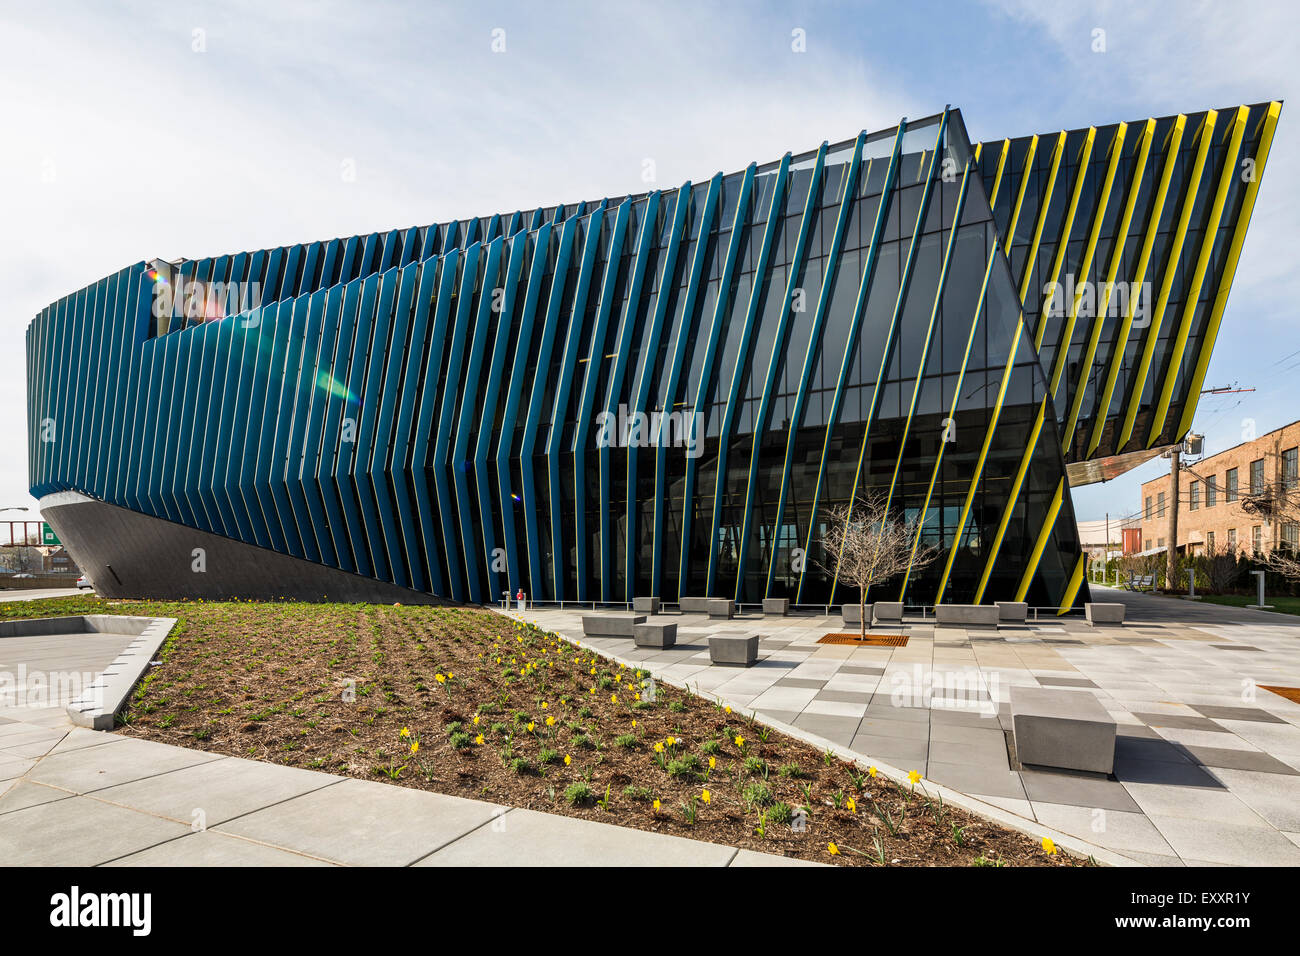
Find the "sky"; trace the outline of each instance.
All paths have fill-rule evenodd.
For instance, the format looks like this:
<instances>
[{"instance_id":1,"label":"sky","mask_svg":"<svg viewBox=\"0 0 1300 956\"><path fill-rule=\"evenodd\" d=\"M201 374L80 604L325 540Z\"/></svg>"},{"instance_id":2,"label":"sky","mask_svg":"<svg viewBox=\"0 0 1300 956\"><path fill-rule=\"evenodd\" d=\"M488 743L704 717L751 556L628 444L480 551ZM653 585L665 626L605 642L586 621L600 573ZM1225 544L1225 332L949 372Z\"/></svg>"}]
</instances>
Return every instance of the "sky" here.
<instances>
[{"instance_id":1,"label":"sky","mask_svg":"<svg viewBox=\"0 0 1300 956\"><path fill-rule=\"evenodd\" d=\"M204 256L674 186L839 139L960 106L972 141L1292 97L1300 72L1300 4L1267 0L1251 3L919 2L857 3L271 2L0 2L0 357L0 508L36 505L27 492L24 332L33 315L58 297L140 259ZM1255 388L1254 392L1203 397L1193 427L1211 454L1300 417L1295 223L1300 220L1300 123L1284 108L1205 386ZM1139 484L1168 469L1159 458L1112 482L1073 490L1078 520L1130 514L1138 509ZM1105 52L1094 50L1097 29L1105 31Z\"/></svg>"}]
</instances>

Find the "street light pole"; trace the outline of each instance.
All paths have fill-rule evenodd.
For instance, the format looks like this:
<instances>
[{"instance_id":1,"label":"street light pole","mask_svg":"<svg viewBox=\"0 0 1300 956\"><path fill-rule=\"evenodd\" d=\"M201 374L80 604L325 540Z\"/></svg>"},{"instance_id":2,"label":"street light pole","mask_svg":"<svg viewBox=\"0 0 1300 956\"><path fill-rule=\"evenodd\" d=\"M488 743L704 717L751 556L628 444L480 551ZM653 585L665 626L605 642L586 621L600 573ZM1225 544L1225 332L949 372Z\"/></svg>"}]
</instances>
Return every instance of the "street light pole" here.
<instances>
[{"instance_id":1,"label":"street light pole","mask_svg":"<svg viewBox=\"0 0 1300 956\"><path fill-rule=\"evenodd\" d=\"M1181 445L1173 447L1170 455L1171 461L1170 486L1170 505L1168 527L1167 575L1166 590L1172 590L1175 585L1175 580L1177 557L1177 540L1179 501L1180 461Z\"/></svg>"}]
</instances>

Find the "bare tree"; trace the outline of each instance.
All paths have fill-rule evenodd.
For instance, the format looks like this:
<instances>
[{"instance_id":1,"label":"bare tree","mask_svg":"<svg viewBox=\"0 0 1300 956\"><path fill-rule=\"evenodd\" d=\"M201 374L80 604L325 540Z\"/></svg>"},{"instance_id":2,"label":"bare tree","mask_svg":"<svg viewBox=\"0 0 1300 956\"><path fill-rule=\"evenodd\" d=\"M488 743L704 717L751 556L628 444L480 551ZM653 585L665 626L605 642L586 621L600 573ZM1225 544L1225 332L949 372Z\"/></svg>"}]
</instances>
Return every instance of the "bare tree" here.
<instances>
[{"instance_id":1,"label":"bare tree","mask_svg":"<svg viewBox=\"0 0 1300 956\"><path fill-rule=\"evenodd\" d=\"M1261 518L1275 529L1273 546L1267 553L1255 556L1261 564L1292 582L1300 582L1300 554L1293 548L1282 544L1276 539L1286 525L1300 525L1300 486L1289 487L1283 482L1273 485L1267 485L1257 493L1243 496L1241 500L1242 509Z\"/></svg>"},{"instance_id":2,"label":"bare tree","mask_svg":"<svg viewBox=\"0 0 1300 956\"><path fill-rule=\"evenodd\" d=\"M826 527L819 540L823 548L823 558L816 562L831 578L858 587L861 635L865 639L867 628L866 597L870 586L889 580L909 570L918 571L936 559L939 550L919 541L917 522L892 518L884 495L870 494L828 509Z\"/></svg>"}]
</instances>

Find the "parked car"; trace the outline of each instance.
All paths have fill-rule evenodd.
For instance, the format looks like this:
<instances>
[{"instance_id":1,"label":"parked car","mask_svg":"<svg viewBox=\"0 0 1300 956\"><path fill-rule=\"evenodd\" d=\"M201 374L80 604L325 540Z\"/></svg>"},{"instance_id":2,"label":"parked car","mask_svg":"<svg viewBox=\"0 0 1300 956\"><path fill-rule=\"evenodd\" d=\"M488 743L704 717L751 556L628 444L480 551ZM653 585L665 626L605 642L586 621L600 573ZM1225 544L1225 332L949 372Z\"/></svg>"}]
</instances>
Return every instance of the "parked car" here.
<instances>
[{"instance_id":1,"label":"parked car","mask_svg":"<svg viewBox=\"0 0 1300 956\"><path fill-rule=\"evenodd\" d=\"M35 575L28 573L17 573L12 576L16 579L31 579L35 577Z\"/></svg>"},{"instance_id":2,"label":"parked car","mask_svg":"<svg viewBox=\"0 0 1300 956\"><path fill-rule=\"evenodd\" d=\"M76 585L78 589L93 589L94 585L86 575L81 575L77 580Z\"/></svg>"}]
</instances>

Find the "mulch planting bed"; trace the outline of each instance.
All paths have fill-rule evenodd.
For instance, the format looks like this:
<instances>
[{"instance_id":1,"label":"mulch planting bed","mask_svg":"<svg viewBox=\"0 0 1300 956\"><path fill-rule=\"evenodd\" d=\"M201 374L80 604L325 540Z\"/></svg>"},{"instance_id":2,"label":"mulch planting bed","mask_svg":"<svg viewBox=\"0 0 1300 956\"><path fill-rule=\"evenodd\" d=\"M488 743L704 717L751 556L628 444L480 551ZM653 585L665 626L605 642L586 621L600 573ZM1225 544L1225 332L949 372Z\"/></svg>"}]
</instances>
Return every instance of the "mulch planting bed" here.
<instances>
[{"instance_id":1,"label":"mulch planting bed","mask_svg":"<svg viewBox=\"0 0 1300 956\"><path fill-rule=\"evenodd\" d=\"M215 752L472 798L839 865L1079 865L1062 852L929 797L925 780L898 785L696 695L665 685L551 634L480 609L358 605L118 602L78 597L0 606L0 617L102 613L164 615L180 619L160 656L119 717L119 733Z\"/></svg>"}]
</instances>

